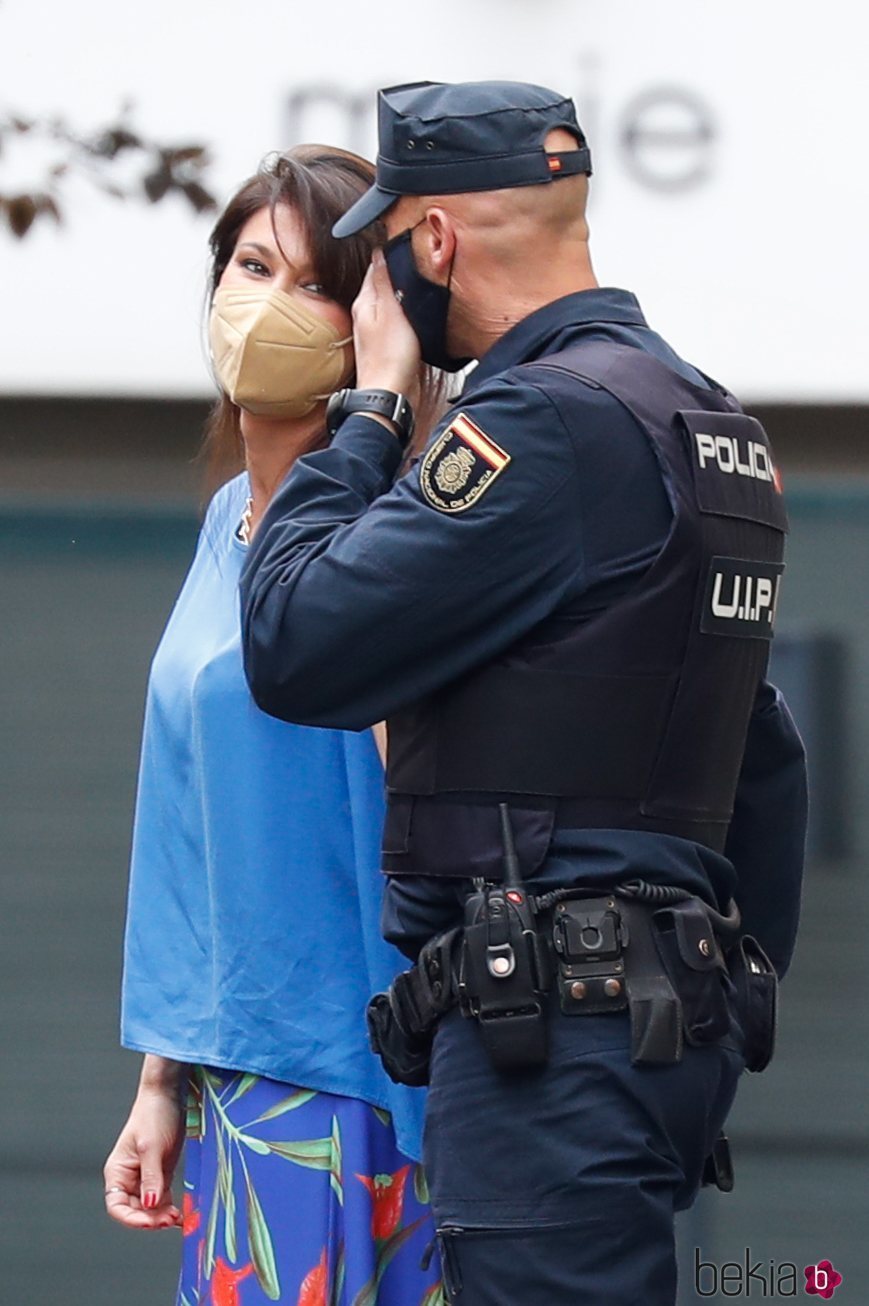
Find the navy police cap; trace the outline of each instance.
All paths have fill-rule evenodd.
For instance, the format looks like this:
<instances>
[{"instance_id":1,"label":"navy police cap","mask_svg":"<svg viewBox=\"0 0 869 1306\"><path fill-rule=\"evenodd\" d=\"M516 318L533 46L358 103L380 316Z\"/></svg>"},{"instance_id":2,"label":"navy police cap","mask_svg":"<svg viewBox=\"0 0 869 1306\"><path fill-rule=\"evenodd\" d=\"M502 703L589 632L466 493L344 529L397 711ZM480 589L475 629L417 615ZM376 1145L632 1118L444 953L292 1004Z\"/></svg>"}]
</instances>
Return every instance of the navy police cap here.
<instances>
[{"instance_id":1,"label":"navy police cap","mask_svg":"<svg viewBox=\"0 0 869 1306\"><path fill-rule=\"evenodd\" d=\"M520 82L486 81L455 84L420 82L380 90L378 98L379 147L375 183L333 227L333 236L342 237L356 233L382 215L401 195L434 195L498 189L549 182L563 176L591 173L590 153L578 123L573 101L545 88ZM575 136L579 149L548 154L543 145L548 132L562 127Z\"/></svg>"}]
</instances>

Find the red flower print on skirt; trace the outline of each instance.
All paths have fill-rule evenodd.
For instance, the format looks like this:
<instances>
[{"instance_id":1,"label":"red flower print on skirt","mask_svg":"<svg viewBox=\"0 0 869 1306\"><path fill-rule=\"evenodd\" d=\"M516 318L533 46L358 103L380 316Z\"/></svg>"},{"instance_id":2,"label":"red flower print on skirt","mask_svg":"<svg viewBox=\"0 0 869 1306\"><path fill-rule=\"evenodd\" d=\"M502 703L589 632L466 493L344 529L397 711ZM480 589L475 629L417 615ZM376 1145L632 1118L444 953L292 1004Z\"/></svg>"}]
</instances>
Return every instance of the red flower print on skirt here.
<instances>
[{"instance_id":1,"label":"red flower print on skirt","mask_svg":"<svg viewBox=\"0 0 869 1306\"><path fill-rule=\"evenodd\" d=\"M297 1306L328 1306L327 1296L328 1282L327 1251L324 1247L319 1263L309 1271L301 1285Z\"/></svg>"},{"instance_id":2,"label":"red flower print on skirt","mask_svg":"<svg viewBox=\"0 0 869 1306\"><path fill-rule=\"evenodd\" d=\"M186 1237L197 1231L200 1225L201 1219L200 1211L195 1207L193 1198L190 1193L185 1193L183 1197L182 1210L182 1220L183 1236Z\"/></svg>"},{"instance_id":3,"label":"red flower print on skirt","mask_svg":"<svg viewBox=\"0 0 869 1306\"><path fill-rule=\"evenodd\" d=\"M233 1270L219 1255L216 1260L211 1283L211 1299L214 1306L239 1306L240 1300L239 1290L237 1285L253 1273L253 1266L251 1262L240 1270Z\"/></svg>"},{"instance_id":4,"label":"red flower print on skirt","mask_svg":"<svg viewBox=\"0 0 869 1306\"><path fill-rule=\"evenodd\" d=\"M400 1223L403 1209L405 1184L411 1167L407 1164L394 1174L379 1174L372 1177L360 1175L356 1176L368 1190L374 1201L374 1207L372 1215L372 1236L377 1240L387 1239L395 1232Z\"/></svg>"}]
</instances>

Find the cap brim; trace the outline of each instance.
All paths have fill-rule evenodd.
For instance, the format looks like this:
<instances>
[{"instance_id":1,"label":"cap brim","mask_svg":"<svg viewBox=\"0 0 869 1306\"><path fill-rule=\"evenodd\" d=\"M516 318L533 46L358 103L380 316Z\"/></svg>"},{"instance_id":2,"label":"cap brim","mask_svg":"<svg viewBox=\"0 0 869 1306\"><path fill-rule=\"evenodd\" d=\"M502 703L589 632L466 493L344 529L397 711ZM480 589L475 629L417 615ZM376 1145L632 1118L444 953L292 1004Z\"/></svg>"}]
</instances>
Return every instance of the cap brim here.
<instances>
[{"instance_id":1,"label":"cap brim","mask_svg":"<svg viewBox=\"0 0 869 1306\"><path fill-rule=\"evenodd\" d=\"M335 223L332 229L332 237L341 238L356 234L378 218L400 197L396 194L385 191L374 185Z\"/></svg>"}]
</instances>

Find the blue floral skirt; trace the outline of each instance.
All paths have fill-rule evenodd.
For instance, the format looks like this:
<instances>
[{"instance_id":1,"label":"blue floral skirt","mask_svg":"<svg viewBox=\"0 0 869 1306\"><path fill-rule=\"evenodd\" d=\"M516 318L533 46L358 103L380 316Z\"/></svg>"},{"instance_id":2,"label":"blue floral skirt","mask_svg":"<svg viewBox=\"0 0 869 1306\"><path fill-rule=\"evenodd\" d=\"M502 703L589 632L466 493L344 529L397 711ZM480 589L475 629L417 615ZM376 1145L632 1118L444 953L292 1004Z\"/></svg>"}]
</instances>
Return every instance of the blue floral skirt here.
<instances>
[{"instance_id":1,"label":"blue floral skirt","mask_svg":"<svg viewBox=\"0 0 869 1306\"><path fill-rule=\"evenodd\" d=\"M196 1066L190 1082L183 1204L184 1250L177 1306L255 1306L275 1300L294 1306L444 1306L437 1255L425 1271L420 1267L434 1234L423 1170L398 1152L389 1114L361 1101L300 1088L249 1074Z\"/></svg>"}]
</instances>

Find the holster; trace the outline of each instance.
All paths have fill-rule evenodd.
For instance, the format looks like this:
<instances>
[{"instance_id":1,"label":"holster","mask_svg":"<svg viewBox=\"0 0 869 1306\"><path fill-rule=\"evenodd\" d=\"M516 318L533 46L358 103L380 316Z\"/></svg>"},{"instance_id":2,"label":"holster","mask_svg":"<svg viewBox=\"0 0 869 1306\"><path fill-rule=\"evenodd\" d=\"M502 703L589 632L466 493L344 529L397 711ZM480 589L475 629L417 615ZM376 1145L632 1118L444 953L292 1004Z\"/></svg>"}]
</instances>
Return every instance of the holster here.
<instances>
[{"instance_id":1,"label":"holster","mask_svg":"<svg viewBox=\"0 0 869 1306\"><path fill-rule=\"evenodd\" d=\"M778 979L773 966L763 949L753 936L743 935L728 955L729 972L735 989L735 1003L744 1038L743 1054L747 1071L757 1073L763 1071L769 1063L774 1052L777 1018Z\"/></svg>"}]
</instances>

